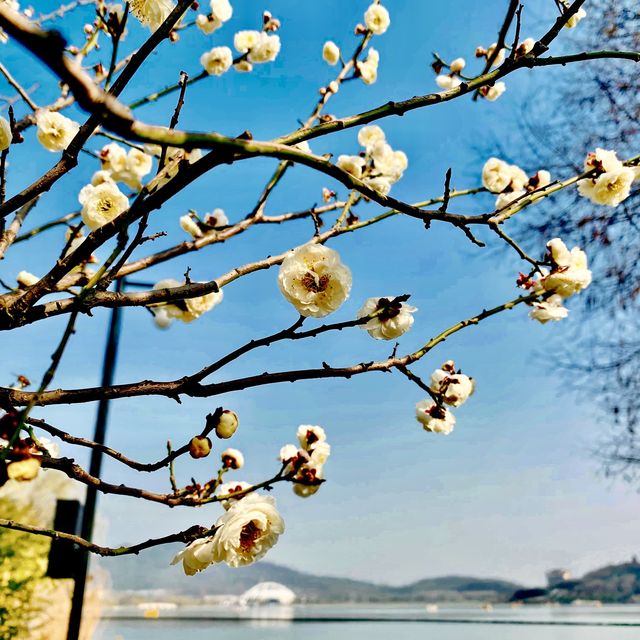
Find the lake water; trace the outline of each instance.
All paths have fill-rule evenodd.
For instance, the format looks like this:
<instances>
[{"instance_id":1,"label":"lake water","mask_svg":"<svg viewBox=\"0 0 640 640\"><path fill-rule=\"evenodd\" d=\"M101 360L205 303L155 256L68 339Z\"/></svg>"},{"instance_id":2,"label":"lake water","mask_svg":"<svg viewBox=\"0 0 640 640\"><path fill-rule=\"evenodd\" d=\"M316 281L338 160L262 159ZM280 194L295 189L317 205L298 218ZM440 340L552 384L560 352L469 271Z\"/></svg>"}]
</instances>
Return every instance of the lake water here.
<instances>
[{"instance_id":1,"label":"lake water","mask_svg":"<svg viewBox=\"0 0 640 640\"><path fill-rule=\"evenodd\" d=\"M218 607L181 607L171 610L160 610L158 619L144 619L142 610L132 607L121 607L106 611L95 640L298 640L384 640L523 640L640 640L640 606L562 607L529 606L516 609L500 605L489 611L476 607L440 606L437 611L427 611L425 606L412 605L322 606L267 607L242 610Z\"/></svg>"}]
</instances>

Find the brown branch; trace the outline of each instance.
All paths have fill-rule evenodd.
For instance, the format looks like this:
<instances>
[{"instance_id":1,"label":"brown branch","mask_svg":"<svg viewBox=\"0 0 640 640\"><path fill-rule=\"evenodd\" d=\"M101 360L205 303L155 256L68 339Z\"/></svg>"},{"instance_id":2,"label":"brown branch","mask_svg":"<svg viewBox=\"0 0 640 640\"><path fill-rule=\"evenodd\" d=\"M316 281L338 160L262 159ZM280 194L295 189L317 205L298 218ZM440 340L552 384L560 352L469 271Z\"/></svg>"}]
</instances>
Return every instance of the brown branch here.
<instances>
[{"instance_id":1,"label":"brown branch","mask_svg":"<svg viewBox=\"0 0 640 640\"><path fill-rule=\"evenodd\" d=\"M302 380L330 378L348 378L373 371L387 372L399 366L407 366L420 359L441 342L451 335L496 314L514 307L520 304L532 302L539 298L539 294L533 293L510 301L466 319L450 327L428 342L419 350L401 357L392 357L379 361L366 362L344 367L332 367L327 365L317 369L307 369L265 373L258 375L205 385L192 381L188 376L177 380L163 382L146 380L139 382L116 385L109 387L97 387L66 390L61 389L49 391L41 394L6 388L0 388L0 402L17 406L32 402L38 405L83 403L103 398L111 399L152 395L164 396L176 399L181 395L193 397L209 397L253 387Z\"/></svg>"},{"instance_id":2,"label":"brown branch","mask_svg":"<svg viewBox=\"0 0 640 640\"><path fill-rule=\"evenodd\" d=\"M187 544L197 539L210 536L215 533L216 528L208 528L197 525L190 527L186 530L158 538L148 540L131 546L107 547L97 545L79 536L54 530L35 527L10 520L0 518L0 527L48 537L54 540L64 540L75 544L95 554L102 556L119 556L133 554L137 554L146 549L153 547L176 542L181 542Z\"/></svg>"}]
</instances>

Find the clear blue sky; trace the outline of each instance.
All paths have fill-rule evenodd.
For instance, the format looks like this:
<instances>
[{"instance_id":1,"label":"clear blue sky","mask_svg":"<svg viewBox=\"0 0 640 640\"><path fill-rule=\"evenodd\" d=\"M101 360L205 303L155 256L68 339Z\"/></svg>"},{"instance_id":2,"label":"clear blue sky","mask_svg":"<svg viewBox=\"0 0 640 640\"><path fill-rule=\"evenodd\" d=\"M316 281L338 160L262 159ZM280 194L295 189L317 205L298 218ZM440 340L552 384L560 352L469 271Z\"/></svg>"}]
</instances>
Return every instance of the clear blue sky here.
<instances>
[{"instance_id":1,"label":"clear blue sky","mask_svg":"<svg viewBox=\"0 0 640 640\"><path fill-rule=\"evenodd\" d=\"M425 376L449 357L477 380L477 394L457 412L458 424L449 438L424 433L414 419L414 405L424 394L400 375L366 375L350 381L316 381L256 389L210 400L184 398L182 406L163 398L114 401L107 443L141 461L162 457L167 437L179 445L201 429L205 415L220 404L239 412L241 427L231 444L245 452L247 467L233 477L258 482L274 472L279 446L293 440L299 423L324 425L334 452L325 470L328 481L313 499L300 500L284 485L275 490L288 530L267 558L303 570L399 583L440 574L465 573L540 582L546 569L560 564L578 573L604 562L625 560L638 550L640 523L629 516L638 508L638 496L631 487L604 480L590 451L607 432L592 406L578 404L568 389L568 376L554 368L554 357L580 318L574 303L568 322L551 326L535 325L521 308L454 336L414 369ZM282 19L282 51L276 63L262 66L253 73L210 78L188 90L182 121L185 126L236 135L247 128L259 139L290 131L311 110L318 86L334 77L319 55L324 41L330 37L348 52L354 45L353 29L369 2L273 0L268 4L235 1L233 20L212 36L190 31L174 47L165 43L124 99L133 99L175 81L181 69L198 74L200 53L214 45L230 44L235 30L257 27L263 7ZM402 351L412 349L454 322L515 296L514 279L521 265L512 256L471 246L461 233L438 224L427 233L417 221L402 218L332 243L355 274L351 297L334 319L352 318L366 297L409 292L419 310L413 330L402 339ZM508 78L508 90L496 104L464 99L382 122L391 145L408 153L409 169L392 194L411 202L441 193L444 173L451 165L456 188L479 186L479 170L496 138L517 162L516 131L520 106L527 95L538 95L563 72L541 70ZM277 290L275 269L248 277L225 288L224 303L192 325L175 324L168 332L157 331L144 309L126 310L117 381L172 379L193 371L247 340L290 324L297 316ZM493 42L507 2L458 0L447 3L387 0L393 23L388 33L373 42L382 55L378 84L349 83L331 102L330 113L343 114L433 90L432 50L449 59L462 55L471 63L475 47ZM232 222L250 211L275 163L259 159L216 170L153 215L150 228L170 235L140 249L139 256L184 239L177 220L190 207L203 213L222 206ZM147 279L180 278L188 265L197 280L211 279L240 264L301 244L313 233L309 221L254 230L230 242L152 269ZM269 370L317 366L323 359L336 366L388 355L390 346L355 331L260 351L213 377L217 380ZM100 540L114 545L169 533L195 523L208 525L218 517L218 507L173 509L112 496L100 499ZM64 324L58 318L0 336L0 380L5 384L18 372L39 380ZM76 387L97 385L107 312L97 310L93 319L82 318L53 386ZM322 185L335 186L304 168L295 168L270 199L269 214L305 208L318 201ZM81 166L43 197L28 226L76 209L75 196L97 168L97 161L83 156ZM0 278L10 282L21 268L41 274L58 253L63 232L54 231L15 249L0 266ZM11 152L10 195L53 163L57 157L37 147L33 129L26 134L31 143ZM11 45L3 50L3 60L25 85L40 84L34 99L44 104L50 96L50 76ZM68 431L90 436L96 406L40 408L33 413ZM169 489L165 472L142 478L109 460L103 474L109 482L140 483L157 490ZM522 35L541 36L554 3L528 2ZM312 143L315 152L357 153L356 130ZM182 459L176 469L179 482L207 478L214 462ZM138 111L148 121L165 124L173 108L174 97ZM487 211L492 199L464 205L467 211ZM140 31L133 27L125 46L133 46ZM85 461L81 451L62 450Z\"/></svg>"}]
</instances>

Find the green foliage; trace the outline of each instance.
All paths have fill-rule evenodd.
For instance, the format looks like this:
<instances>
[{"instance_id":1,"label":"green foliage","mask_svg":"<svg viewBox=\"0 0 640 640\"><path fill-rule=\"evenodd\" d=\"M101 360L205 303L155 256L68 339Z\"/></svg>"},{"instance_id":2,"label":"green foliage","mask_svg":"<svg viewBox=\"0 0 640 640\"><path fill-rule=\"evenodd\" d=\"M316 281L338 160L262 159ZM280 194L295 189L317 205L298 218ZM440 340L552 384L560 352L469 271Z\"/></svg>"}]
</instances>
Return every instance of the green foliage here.
<instances>
[{"instance_id":1,"label":"green foliage","mask_svg":"<svg viewBox=\"0 0 640 640\"><path fill-rule=\"evenodd\" d=\"M50 596L58 591L54 581L45 577L50 540L44 537L2 528L0 532L0 638L7 640L18 638L22 640L48 637L55 638L55 633L50 629L47 637L38 630L42 625L37 623L42 619L46 607L51 606ZM0 498L0 511L5 517L25 523L41 523L37 511L32 504L16 502L8 498Z\"/></svg>"}]
</instances>

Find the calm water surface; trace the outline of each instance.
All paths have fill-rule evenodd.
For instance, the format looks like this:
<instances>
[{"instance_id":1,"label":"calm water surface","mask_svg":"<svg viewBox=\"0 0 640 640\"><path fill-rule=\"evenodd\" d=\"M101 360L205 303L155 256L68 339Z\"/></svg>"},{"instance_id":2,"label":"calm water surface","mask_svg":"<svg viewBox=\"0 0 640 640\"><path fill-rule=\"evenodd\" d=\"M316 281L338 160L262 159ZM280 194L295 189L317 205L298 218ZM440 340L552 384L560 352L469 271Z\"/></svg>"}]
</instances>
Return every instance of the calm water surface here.
<instances>
[{"instance_id":1,"label":"calm water surface","mask_svg":"<svg viewBox=\"0 0 640 640\"><path fill-rule=\"evenodd\" d=\"M640 606L588 607L526 607L515 610L505 607L497 607L490 612L478 608L440 607L437 612L427 612L423 606L380 606L298 606L286 609L273 608L242 610L214 607L189 607L160 612L160 618L155 620L142 619L142 611L133 607L113 610L107 615L120 616L102 620L96 640L300 640L384 640L419 640L640 640ZM281 620L245 619L249 616L268 618L286 618ZM302 620L290 620L291 615Z\"/></svg>"}]
</instances>

